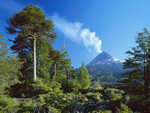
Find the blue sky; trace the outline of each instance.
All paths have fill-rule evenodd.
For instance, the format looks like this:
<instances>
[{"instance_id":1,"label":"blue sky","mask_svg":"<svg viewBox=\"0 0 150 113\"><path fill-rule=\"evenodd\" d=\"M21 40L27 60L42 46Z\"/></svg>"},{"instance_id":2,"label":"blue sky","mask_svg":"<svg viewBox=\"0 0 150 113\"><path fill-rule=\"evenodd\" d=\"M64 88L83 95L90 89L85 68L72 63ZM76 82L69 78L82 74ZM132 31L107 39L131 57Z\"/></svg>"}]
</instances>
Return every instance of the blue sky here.
<instances>
[{"instance_id":1,"label":"blue sky","mask_svg":"<svg viewBox=\"0 0 150 113\"><path fill-rule=\"evenodd\" d=\"M0 0L0 32L4 37L9 38L15 37L10 35L6 34L5 28L7 25L6 20L13 15L14 12L20 11L26 6L31 3L36 5L40 7L44 11L48 18L53 19L55 26L55 31L57 34L57 40L53 44L53 48L60 50L63 44L65 43L65 46L69 53L72 62L72 66L76 68L80 66L83 60L88 64L88 63L102 51L106 51L107 52L114 57L121 60L123 60L128 57L125 53L126 51L135 46L135 39L138 33L143 31L144 27L148 28L150 30L150 0ZM11 43L6 40L9 44L10 47L12 43Z\"/></svg>"}]
</instances>

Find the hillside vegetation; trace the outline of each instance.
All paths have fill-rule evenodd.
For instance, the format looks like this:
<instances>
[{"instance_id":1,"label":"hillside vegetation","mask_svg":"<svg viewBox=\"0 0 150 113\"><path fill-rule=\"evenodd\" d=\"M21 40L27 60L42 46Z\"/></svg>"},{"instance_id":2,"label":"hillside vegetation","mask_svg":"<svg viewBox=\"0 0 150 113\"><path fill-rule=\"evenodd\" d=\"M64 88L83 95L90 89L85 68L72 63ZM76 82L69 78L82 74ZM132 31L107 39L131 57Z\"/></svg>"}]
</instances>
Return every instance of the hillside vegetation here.
<instances>
[{"instance_id":1,"label":"hillside vegetation","mask_svg":"<svg viewBox=\"0 0 150 113\"><path fill-rule=\"evenodd\" d=\"M56 50L52 47L52 43L56 40L57 36L54 30L55 27L52 20L47 18L43 11L38 7L34 5L29 5L25 7L25 8L11 16L7 21L8 24L6 30L13 38L9 40L14 44L10 48L13 53L12 55L9 49L7 43L4 42L4 37L0 34L0 113L78 113L89 113L87 112L96 113L132 113L136 111L146 113L150 112L149 104L150 104L149 86L150 76L150 44L149 33L147 29L145 28L143 33L139 34L136 40L138 46L131 49L133 50L126 52L131 55L124 63L124 68L129 68L131 69L124 74L123 78L120 78L119 73L112 73L101 75L95 75L95 78L90 82L90 76L87 69L84 61L76 73L71 64L71 60L67 51L66 51L64 45L60 51ZM116 78L118 78L123 85L120 89L110 88L101 86L101 79L109 83L112 82L112 83L117 81Z\"/></svg>"}]
</instances>

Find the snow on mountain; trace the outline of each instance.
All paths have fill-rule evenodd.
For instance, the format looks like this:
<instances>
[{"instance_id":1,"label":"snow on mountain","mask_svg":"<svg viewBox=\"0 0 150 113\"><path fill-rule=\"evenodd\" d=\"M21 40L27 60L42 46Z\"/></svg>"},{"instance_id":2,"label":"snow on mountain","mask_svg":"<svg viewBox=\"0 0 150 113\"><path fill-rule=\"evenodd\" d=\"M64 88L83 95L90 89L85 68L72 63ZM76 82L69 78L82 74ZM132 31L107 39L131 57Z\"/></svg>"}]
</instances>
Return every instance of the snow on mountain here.
<instances>
[{"instance_id":1,"label":"snow on mountain","mask_svg":"<svg viewBox=\"0 0 150 113\"><path fill-rule=\"evenodd\" d=\"M115 72L123 71L123 63L122 61L115 58L114 58L106 52L105 51L101 53L95 58L86 66L90 74L91 73L96 73Z\"/></svg>"},{"instance_id":2,"label":"snow on mountain","mask_svg":"<svg viewBox=\"0 0 150 113\"><path fill-rule=\"evenodd\" d=\"M101 53L86 66L88 67L92 65L94 66L98 65L102 65L100 64L105 65L106 65L109 64L107 65L117 63L118 65L118 63L122 64L122 61L115 58L114 58L107 53L105 52L103 52Z\"/></svg>"}]
</instances>

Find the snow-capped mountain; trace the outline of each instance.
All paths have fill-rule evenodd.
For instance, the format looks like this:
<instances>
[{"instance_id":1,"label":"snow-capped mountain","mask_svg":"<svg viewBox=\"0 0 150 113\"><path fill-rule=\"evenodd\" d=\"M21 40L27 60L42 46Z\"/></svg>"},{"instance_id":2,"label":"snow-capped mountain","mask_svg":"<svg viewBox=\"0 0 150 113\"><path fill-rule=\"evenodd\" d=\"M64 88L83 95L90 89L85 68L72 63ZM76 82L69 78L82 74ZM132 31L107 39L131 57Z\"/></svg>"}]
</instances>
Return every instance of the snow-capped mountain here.
<instances>
[{"instance_id":1,"label":"snow-capped mountain","mask_svg":"<svg viewBox=\"0 0 150 113\"><path fill-rule=\"evenodd\" d=\"M112 56L105 52L100 53L96 58L95 58L86 66L90 74L104 73L109 72L117 72L124 71L123 68L123 62L120 60L113 58Z\"/></svg>"}]
</instances>

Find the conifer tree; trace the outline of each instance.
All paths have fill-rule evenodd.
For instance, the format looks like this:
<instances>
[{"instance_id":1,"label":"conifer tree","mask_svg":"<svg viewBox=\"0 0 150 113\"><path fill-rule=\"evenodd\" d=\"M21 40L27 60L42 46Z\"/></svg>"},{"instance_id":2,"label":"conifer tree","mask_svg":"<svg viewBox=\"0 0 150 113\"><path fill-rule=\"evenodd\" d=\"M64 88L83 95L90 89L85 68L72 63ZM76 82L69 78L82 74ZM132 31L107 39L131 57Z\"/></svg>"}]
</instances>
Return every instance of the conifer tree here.
<instances>
[{"instance_id":1,"label":"conifer tree","mask_svg":"<svg viewBox=\"0 0 150 113\"><path fill-rule=\"evenodd\" d=\"M90 84L89 74L87 68L85 67L86 65L84 61L83 61L82 65L79 69L77 73L77 76L79 84L80 84L80 88L78 89L84 89L82 90L87 89L88 89L88 88Z\"/></svg>"},{"instance_id":2,"label":"conifer tree","mask_svg":"<svg viewBox=\"0 0 150 113\"><path fill-rule=\"evenodd\" d=\"M9 50L7 47L6 43L3 42L4 37L0 34L0 93L1 93L5 92L5 88L7 88L7 89L12 85L18 82L18 79L17 74L19 74L19 68L21 67L21 63L17 57L15 56L9 56L7 55Z\"/></svg>"},{"instance_id":3,"label":"conifer tree","mask_svg":"<svg viewBox=\"0 0 150 113\"><path fill-rule=\"evenodd\" d=\"M61 83L63 89L66 90L68 89L69 82L70 76L70 71L72 70L71 63L71 59L69 59L69 55L67 50L66 52L65 46L63 44L61 51L62 52L56 51L55 50L55 54L52 56L56 56L52 58L54 58L53 66L54 74L52 75L55 75L54 78L57 82Z\"/></svg>"},{"instance_id":4,"label":"conifer tree","mask_svg":"<svg viewBox=\"0 0 150 113\"><path fill-rule=\"evenodd\" d=\"M17 36L13 42L14 42L14 44L11 48L14 52L19 54L19 56L24 63L22 70L21 70L24 75L28 75L30 76L33 72L30 71L33 70L33 66L34 67L34 77L34 81L36 81L36 62L37 64L36 56L36 52L38 52L42 47L40 46L42 42L43 43L52 43L56 37L56 35L54 32L54 27L53 23L51 19L47 19L46 16L42 10L36 6L32 5L29 5L26 7L21 11L16 13L11 17L8 20L8 27L6 28L9 34L17 34ZM33 61L34 61L34 65L33 65ZM30 78L32 77L27 77ZM36 46L37 44L37 48ZM33 53L34 51L34 55ZM33 59L34 57L34 60Z\"/></svg>"},{"instance_id":5,"label":"conifer tree","mask_svg":"<svg viewBox=\"0 0 150 113\"><path fill-rule=\"evenodd\" d=\"M149 31L145 28L144 27L144 32L139 33L136 39L137 46L132 48L132 50L130 51L125 52L131 56L124 62L124 67L125 69L129 68L129 72L128 70L124 75L124 79L125 80L121 81L129 87L127 89L132 93L137 93L138 91L140 92L144 92L146 98L147 96L149 91L150 81L150 35ZM141 90L144 89L144 91Z\"/></svg>"},{"instance_id":6,"label":"conifer tree","mask_svg":"<svg viewBox=\"0 0 150 113\"><path fill-rule=\"evenodd\" d=\"M52 19L48 19L42 10L36 6L32 5L28 5L28 6L23 9L23 10L16 13L11 17L8 19L7 24L8 22L8 27L6 28L9 34L16 34L15 40L9 39L14 43L12 47L11 48L15 54L16 52L23 64L22 68L20 70L22 74L23 75L18 75L20 81L21 82L11 87L12 91L16 90L17 87L18 92L14 94L14 96L16 95L20 97L23 94L28 94L28 92L33 90L34 89L32 85L34 79L35 82L37 77L41 77L44 81L42 82L45 82L49 80L50 76L50 71L51 65L53 61L52 60L49 56L49 51L52 49L51 44L56 38L56 34L54 32L54 27ZM35 58L36 55L36 60ZM37 65L37 70L36 68Z\"/></svg>"}]
</instances>

